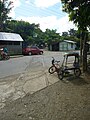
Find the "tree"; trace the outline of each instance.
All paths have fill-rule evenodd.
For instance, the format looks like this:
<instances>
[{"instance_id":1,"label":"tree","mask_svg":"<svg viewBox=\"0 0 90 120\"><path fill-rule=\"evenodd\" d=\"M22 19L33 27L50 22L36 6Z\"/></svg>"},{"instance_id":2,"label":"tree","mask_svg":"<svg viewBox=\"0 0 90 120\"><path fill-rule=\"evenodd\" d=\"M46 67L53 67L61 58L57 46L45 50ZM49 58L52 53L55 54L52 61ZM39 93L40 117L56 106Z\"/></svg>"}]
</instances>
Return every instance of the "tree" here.
<instances>
[{"instance_id":1,"label":"tree","mask_svg":"<svg viewBox=\"0 0 90 120\"><path fill-rule=\"evenodd\" d=\"M69 30L69 35L72 36L76 36L76 30L72 29Z\"/></svg>"},{"instance_id":2,"label":"tree","mask_svg":"<svg viewBox=\"0 0 90 120\"><path fill-rule=\"evenodd\" d=\"M44 32L44 37L47 44L51 44L52 42L56 42L60 41L60 37L61 38L59 34L60 33L56 33L56 30L45 29L47 30Z\"/></svg>"},{"instance_id":3,"label":"tree","mask_svg":"<svg viewBox=\"0 0 90 120\"><path fill-rule=\"evenodd\" d=\"M85 72L87 69L87 45L86 47L87 40L88 34L87 36L88 32L88 27L90 30L90 11L89 13L90 9L90 0L61 0L63 5L63 11L67 12L69 15L70 20L74 22L77 26L78 28L82 33L83 34L81 34L83 38L82 37L83 41L83 71ZM82 45L82 40L81 43Z\"/></svg>"},{"instance_id":4,"label":"tree","mask_svg":"<svg viewBox=\"0 0 90 120\"><path fill-rule=\"evenodd\" d=\"M62 36L66 36L64 37L68 36L68 32L62 32Z\"/></svg>"},{"instance_id":5,"label":"tree","mask_svg":"<svg viewBox=\"0 0 90 120\"><path fill-rule=\"evenodd\" d=\"M10 19L10 17L8 17L8 15L10 12L12 8L12 2L7 0L0 0L0 31L4 31L5 24L8 19Z\"/></svg>"},{"instance_id":6,"label":"tree","mask_svg":"<svg viewBox=\"0 0 90 120\"><path fill-rule=\"evenodd\" d=\"M6 24L8 29L5 29L6 32L11 32L20 34L22 36L23 40L29 44L36 44L40 43L41 40L43 40L43 32L40 30L39 25L40 24L33 24L35 23L31 24L28 22L23 21L21 20L22 21L11 20L9 21L7 21Z\"/></svg>"}]
</instances>

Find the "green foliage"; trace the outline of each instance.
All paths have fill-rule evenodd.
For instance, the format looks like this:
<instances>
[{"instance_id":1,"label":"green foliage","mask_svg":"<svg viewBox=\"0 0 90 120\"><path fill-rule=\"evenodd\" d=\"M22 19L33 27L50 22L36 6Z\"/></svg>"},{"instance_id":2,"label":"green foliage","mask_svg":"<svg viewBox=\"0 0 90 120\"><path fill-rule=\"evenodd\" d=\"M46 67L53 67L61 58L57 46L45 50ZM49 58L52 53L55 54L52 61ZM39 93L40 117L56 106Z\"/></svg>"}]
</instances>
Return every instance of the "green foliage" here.
<instances>
[{"instance_id":1,"label":"green foliage","mask_svg":"<svg viewBox=\"0 0 90 120\"><path fill-rule=\"evenodd\" d=\"M66 36L68 36L68 32L62 32L62 36L68 37Z\"/></svg>"},{"instance_id":2,"label":"green foliage","mask_svg":"<svg viewBox=\"0 0 90 120\"><path fill-rule=\"evenodd\" d=\"M66 39L67 40L71 40L77 42L77 43L79 47L79 43L80 41L77 37L77 31L73 30L75 29L70 29L69 31L69 35L68 32L63 32L68 34L66 36L64 35L60 36L60 34L55 30L46 29L45 33L44 31L43 33L39 27L39 24L33 24L35 23L31 24L27 22L23 21L10 20L12 21L7 21L6 23L7 29L4 31L9 32L11 32L20 34L24 40L25 41L29 42L27 43L31 45L32 44L40 44L38 45L42 44L46 44L45 43L49 44L54 42L58 42Z\"/></svg>"},{"instance_id":3,"label":"green foliage","mask_svg":"<svg viewBox=\"0 0 90 120\"><path fill-rule=\"evenodd\" d=\"M12 10L12 2L7 0L3 0L3 1L0 0L0 29L1 27L0 31L4 31L5 27L6 27L5 24L8 19L10 19L10 17L8 17L8 13L9 15L11 8Z\"/></svg>"},{"instance_id":4,"label":"green foliage","mask_svg":"<svg viewBox=\"0 0 90 120\"><path fill-rule=\"evenodd\" d=\"M45 40L48 44L49 44L56 41L56 42L60 41L60 37L61 38L59 34L60 33L56 33L56 30L54 30L46 29L45 34L44 32Z\"/></svg>"},{"instance_id":5,"label":"green foliage","mask_svg":"<svg viewBox=\"0 0 90 120\"><path fill-rule=\"evenodd\" d=\"M89 29L90 25L90 0L61 0L63 5L63 11L67 12L69 15L70 20L74 22L78 27L79 28L82 30L86 30L88 26Z\"/></svg>"},{"instance_id":6,"label":"green foliage","mask_svg":"<svg viewBox=\"0 0 90 120\"><path fill-rule=\"evenodd\" d=\"M63 11L67 12L69 15L69 19L75 23L78 27L78 28L81 32L82 33L81 36L82 39L80 43L81 43L80 46L80 50L81 56L80 58L82 59L81 62L83 61L83 72L87 71L87 49L86 45L87 47L88 33L88 29L90 29L90 0L61 0L63 5ZM82 49L83 51L83 58L82 55Z\"/></svg>"},{"instance_id":7,"label":"green foliage","mask_svg":"<svg viewBox=\"0 0 90 120\"><path fill-rule=\"evenodd\" d=\"M72 29L69 30L69 35L72 36L76 36L76 30Z\"/></svg>"},{"instance_id":8,"label":"green foliage","mask_svg":"<svg viewBox=\"0 0 90 120\"><path fill-rule=\"evenodd\" d=\"M42 41L43 41L43 32L40 30L39 25L40 24L33 24L35 23L31 24L28 22L22 21L10 20L12 21L7 21L6 23L7 27L8 28L4 30L7 32L11 32L16 33L21 35L25 42L26 40L28 43L29 44L37 44Z\"/></svg>"},{"instance_id":9,"label":"green foliage","mask_svg":"<svg viewBox=\"0 0 90 120\"><path fill-rule=\"evenodd\" d=\"M35 24L31 24L27 22L23 21L22 21L10 20L12 21L7 21L7 25L8 29L5 30L8 32L12 32L20 34L24 39L25 40L27 40L28 35L33 37L33 32L35 28Z\"/></svg>"}]
</instances>

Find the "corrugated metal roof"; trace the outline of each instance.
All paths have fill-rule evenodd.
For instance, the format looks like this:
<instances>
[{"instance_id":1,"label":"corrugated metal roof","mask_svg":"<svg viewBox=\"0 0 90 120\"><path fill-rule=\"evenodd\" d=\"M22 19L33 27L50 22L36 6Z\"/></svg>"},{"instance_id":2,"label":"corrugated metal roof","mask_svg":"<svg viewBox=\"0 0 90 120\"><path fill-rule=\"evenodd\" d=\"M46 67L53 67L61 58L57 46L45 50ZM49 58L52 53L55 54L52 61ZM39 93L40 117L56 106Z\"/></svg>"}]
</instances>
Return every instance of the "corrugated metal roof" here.
<instances>
[{"instance_id":1,"label":"corrugated metal roof","mask_svg":"<svg viewBox=\"0 0 90 120\"><path fill-rule=\"evenodd\" d=\"M76 42L69 40L64 40L65 42L72 43L76 43Z\"/></svg>"},{"instance_id":2,"label":"corrugated metal roof","mask_svg":"<svg viewBox=\"0 0 90 120\"><path fill-rule=\"evenodd\" d=\"M14 33L12 33L0 32L0 42L1 40L4 41L23 41L22 37L18 34Z\"/></svg>"}]
</instances>

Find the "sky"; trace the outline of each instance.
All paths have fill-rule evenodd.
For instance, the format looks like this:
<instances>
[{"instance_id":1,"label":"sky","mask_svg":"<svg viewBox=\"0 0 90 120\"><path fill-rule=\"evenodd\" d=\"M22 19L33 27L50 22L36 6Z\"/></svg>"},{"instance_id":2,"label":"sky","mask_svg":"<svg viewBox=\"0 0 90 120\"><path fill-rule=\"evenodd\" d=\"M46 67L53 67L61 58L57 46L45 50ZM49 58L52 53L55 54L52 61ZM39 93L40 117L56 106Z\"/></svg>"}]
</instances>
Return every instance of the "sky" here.
<instances>
[{"instance_id":1,"label":"sky","mask_svg":"<svg viewBox=\"0 0 90 120\"><path fill-rule=\"evenodd\" d=\"M64 12L62 12L62 5L60 0L11 0L9 1L13 1L13 6L14 6L12 10L9 15L10 16L15 20L23 20L29 22L31 24L33 23L38 24L40 25L40 29L44 32L47 28L51 30L54 29L52 30L57 30L57 34L58 33L62 34L62 32L66 32L71 29L73 28L76 29L76 28L73 23L69 21L69 19L68 14L67 14Z\"/></svg>"}]
</instances>

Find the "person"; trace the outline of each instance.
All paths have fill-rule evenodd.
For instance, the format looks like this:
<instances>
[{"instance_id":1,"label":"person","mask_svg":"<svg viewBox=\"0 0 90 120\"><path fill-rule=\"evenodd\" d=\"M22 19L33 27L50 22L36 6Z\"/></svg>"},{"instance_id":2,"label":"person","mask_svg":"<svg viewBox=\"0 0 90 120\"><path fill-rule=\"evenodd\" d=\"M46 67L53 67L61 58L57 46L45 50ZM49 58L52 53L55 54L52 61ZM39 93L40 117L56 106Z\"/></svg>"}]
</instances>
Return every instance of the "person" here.
<instances>
[{"instance_id":1,"label":"person","mask_svg":"<svg viewBox=\"0 0 90 120\"><path fill-rule=\"evenodd\" d=\"M2 59L6 59L6 56L8 56L8 50L5 45L1 50L1 57Z\"/></svg>"},{"instance_id":2,"label":"person","mask_svg":"<svg viewBox=\"0 0 90 120\"><path fill-rule=\"evenodd\" d=\"M8 55L8 50L6 46L4 46L3 50L5 55Z\"/></svg>"},{"instance_id":3,"label":"person","mask_svg":"<svg viewBox=\"0 0 90 120\"><path fill-rule=\"evenodd\" d=\"M4 54L3 48L0 49L1 60L3 58L3 54Z\"/></svg>"}]
</instances>

